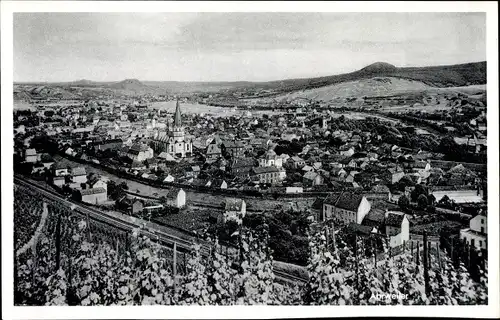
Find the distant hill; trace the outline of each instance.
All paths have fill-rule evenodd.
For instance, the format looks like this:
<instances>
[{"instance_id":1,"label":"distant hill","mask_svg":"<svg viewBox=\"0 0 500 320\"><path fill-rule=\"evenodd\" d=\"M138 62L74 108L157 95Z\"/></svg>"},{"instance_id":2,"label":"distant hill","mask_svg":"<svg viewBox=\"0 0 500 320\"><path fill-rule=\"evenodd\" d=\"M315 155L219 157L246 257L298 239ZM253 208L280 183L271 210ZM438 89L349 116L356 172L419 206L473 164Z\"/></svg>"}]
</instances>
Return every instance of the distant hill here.
<instances>
[{"instance_id":1,"label":"distant hill","mask_svg":"<svg viewBox=\"0 0 500 320\"><path fill-rule=\"evenodd\" d=\"M148 87L138 80L136 79L125 79L125 80L109 85L110 88L120 89L127 90L135 90L137 91L142 90Z\"/></svg>"},{"instance_id":2,"label":"distant hill","mask_svg":"<svg viewBox=\"0 0 500 320\"><path fill-rule=\"evenodd\" d=\"M397 71L397 67L391 64L383 62L377 62L359 70L360 73L369 74L379 74L389 72L393 72Z\"/></svg>"},{"instance_id":3,"label":"distant hill","mask_svg":"<svg viewBox=\"0 0 500 320\"><path fill-rule=\"evenodd\" d=\"M434 87L456 87L470 85L486 84L486 62L480 62L446 66L420 67L398 68L390 64L382 62L377 62L362 69L351 73L313 78L283 80L264 83L255 84L254 87L270 90L276 90L280 92L290 92L318 88L349 81L356 81L369 78L376 76L383 77L390 77L420 81L427 85Z\"/></svg>"},{"instance_id":4,"label":"distant hill","mask_svg":"<svg viewBox=\"0 0 500 320\"><path fill-rule=\"evenodd\" d=\"M426 86L441 88L448 87L458 87L470 85L486 85L486 62L481 62L444 66L400 68L385 62L377 62L354 72L321 77L297 79L290 79L266 82L248 82L244 81L234 82L188 82L166 81L140 81L136 79L127 79L117 82L97 82L84 79L71 82L59 83L23 83L23 85L59 87L65 89L72 87L89 88L88 92L109 91L124 95L205 92L217 92L222 90L226 92L267 90L272 95L280 95L300 91L325 87L348 82L355 82L376 77L385 77L393 79L401 79L410 81L417 81ZM27 99L25 95L19 94L19 99ZM407 85L400 82L403 87Z\"/></svg>"}]
</instances>

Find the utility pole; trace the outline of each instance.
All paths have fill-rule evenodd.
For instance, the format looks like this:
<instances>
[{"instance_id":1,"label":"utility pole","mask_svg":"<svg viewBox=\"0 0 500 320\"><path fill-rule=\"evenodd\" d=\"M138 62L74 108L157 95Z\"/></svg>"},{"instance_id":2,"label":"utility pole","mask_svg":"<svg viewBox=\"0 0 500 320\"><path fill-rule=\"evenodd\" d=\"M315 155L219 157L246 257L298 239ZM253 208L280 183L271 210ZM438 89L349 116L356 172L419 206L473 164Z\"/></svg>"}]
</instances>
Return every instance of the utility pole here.
<instances>
[{"instance_id":1,"label":"utility pole","mask_svg":"<svg viewBox=\"0 0 500 320\"><path fill-rule=\"evenodd\" d=\"M60 259L61 239L61 217L62 216L58 215L56 227L56 237L55 241L56 251L56 271L59 270L60 266Z\"/></svg>"},{"instance_id":2,"label":"utility pole","mask_svg":"<svg viewBox=\"0 0 500 320\"><path fill-rule=\"evenodd\" d=\"M428 297L430 293L429 280L429 275L428 270L429 266L428 257L428 247L427 232L424 232L423 238L424 244L424 258L423 256L424 262L423 260L424 268L424 272L425 290L426 294Z\"/></svg>"}]
</instances>

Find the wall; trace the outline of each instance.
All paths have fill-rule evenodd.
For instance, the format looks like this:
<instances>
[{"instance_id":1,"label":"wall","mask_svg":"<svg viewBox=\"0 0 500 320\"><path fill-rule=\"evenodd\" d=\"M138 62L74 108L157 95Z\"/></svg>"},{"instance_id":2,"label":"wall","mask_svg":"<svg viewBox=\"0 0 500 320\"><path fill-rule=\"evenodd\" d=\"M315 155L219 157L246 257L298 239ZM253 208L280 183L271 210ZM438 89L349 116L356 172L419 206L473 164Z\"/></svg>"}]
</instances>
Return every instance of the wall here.
<instances>
[{"instance_id":1,"label":"wall","mask_svg":"<svg viewBox=\"0 0 500 320\"><path fill-rule=\"evenodd\" d=\"M370 211L371 207L370 203L368 201L365 197L363 197L359 207L358 207L356 223L361 224L363 220L366 215Z\"/></svg>"},{"instance_id":2,"label":"wall","mask_svg":"<svg viewBox=\"0 0 500 320\"><path fill-rule=\"evenodd\" d=\"M487 217L483 215L478 215L470 220L470 226L471 230L473 230L477 232L481 232L481 227L483 227L483 233L487 234ZM484 221L483 223L481 222Z\"/></svg>"}]
</instances>

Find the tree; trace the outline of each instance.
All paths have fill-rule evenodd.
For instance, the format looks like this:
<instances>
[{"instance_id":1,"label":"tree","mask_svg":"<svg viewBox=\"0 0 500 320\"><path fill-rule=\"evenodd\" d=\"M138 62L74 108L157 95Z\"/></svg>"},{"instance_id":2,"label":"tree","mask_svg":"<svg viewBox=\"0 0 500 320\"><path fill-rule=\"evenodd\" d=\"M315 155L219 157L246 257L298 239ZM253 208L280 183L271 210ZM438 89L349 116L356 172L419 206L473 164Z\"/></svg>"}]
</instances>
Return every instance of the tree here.
<instances>
[{"instance_id":1,"label":"tree","mask_svg":"<svg viewBox=\"0 0 500 320\"><path fill-rule=\"evenodd\" d=\"M448 136L443 138L442 138L439 144L438 148L439 152L445 154L445 158L446 160L455 161L461 161L466 154L467 153L466 149L457 144L452 136Z\"/></svg>"},{"instance_id":2,"label":"tree","mask_svg":"<svg viewBox=\"0 0 500 320\"><path fill-rule=\"evenodd\" d=\"M121 183L117 185L115 181L111 180L107 182L107 192L110 198L114 200L117 200L121 198L126 195L125 190L128 190L128 186L125 182L121 182Z\"/></svg>"},{"instance_id":3,"label":"tree","mask_svg":"<svg viewBox=\"0 0 500 320\"><path fill-rule=\"evenodd\" d=\"M417 202L419 196L422 195L427 196L428 194L428 190L426 186L419 184L417 184L410 194L412 202Z\"/></svg>"},{"instance_id":4,"label":"tree","mask_svg":"<svg viewBox=\"0 0 500 320\"><path fill-rule=\"evenodd\" d=\"M433 194L429 194L427 198L427 199L429 203L429 205L434 206L436 202L436 198L435 197Z\"/></svg>"},{"instance_id":5,"label":"tree","mask_svg":"<svg viewBox=\"0 0 500 320\"><path fill-rule=\"evenodd\" d=\"M409 208L408 207L410 203L408 199L405 195L402 195L398 200L398 205L403 209Z\"/></svg>"},{"instance_id":6,"label":"tree","mask_svg":"<svg viewBox=\"0 0 500 320\"><path fill-rule=\"evenodd\" d=\"M420 194L418 197L417 202L419 208L423 210L423 209L427 208L428 204L428 200L426 196L424 194Z\"/></svg>"}]
</instances>

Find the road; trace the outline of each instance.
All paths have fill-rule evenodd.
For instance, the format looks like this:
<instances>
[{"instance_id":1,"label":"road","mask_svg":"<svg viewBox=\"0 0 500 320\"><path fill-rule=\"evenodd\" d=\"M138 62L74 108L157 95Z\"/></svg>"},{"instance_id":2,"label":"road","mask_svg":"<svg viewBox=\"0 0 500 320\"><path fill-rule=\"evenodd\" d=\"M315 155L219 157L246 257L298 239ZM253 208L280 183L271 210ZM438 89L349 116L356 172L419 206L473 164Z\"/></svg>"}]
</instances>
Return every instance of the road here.
<instances>
[{"instance_id":1,"label":"road","mask_svg":"<svg viewBox=\"0 0 500 320\"><path fill-rule=\"evenodd\" d=\"M116 212L108 211L103 211L69 199L65 199L58 193L30 179L27 179L18 175L14 175L14 183L34 189L49 199L56 201L66 207L81 215L96 221L107 224L118 229L129 232L139 227L140 233L156 241L161 245L172 249L175 243L177 250L185 252L190 252L192 243L196 242L202 244L202 254L207 257L212 247L206 242L181 231L141 219ZM284 282L304 282L307 280L279 270L275 270L275 275L278 280Z\"/></svg>"}]
</instances>

